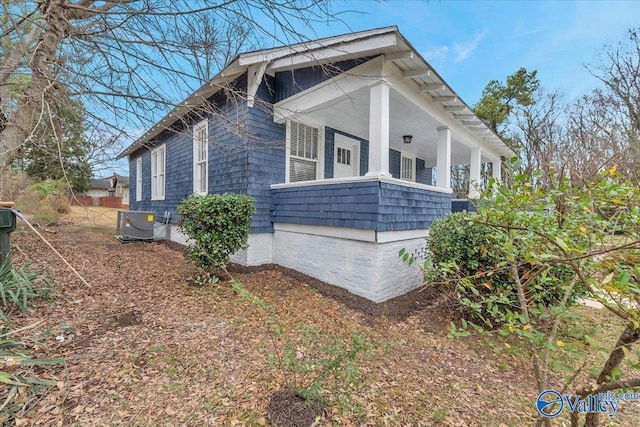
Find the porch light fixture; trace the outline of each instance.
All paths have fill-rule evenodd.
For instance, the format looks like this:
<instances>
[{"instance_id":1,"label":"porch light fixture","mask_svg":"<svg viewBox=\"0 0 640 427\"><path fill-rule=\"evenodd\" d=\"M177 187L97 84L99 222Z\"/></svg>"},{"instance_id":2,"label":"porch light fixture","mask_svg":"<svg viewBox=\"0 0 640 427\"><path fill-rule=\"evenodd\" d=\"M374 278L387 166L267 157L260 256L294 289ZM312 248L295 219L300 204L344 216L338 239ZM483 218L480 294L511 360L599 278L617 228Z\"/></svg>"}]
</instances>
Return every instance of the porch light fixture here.
<instances>
[{"instance_id":1,"label":"porch light fixture","mask_svg":"<svg viewBox=\"0 0 640 427\"><path fill-rule=\"evenodd\" d=\"M403 138L403 142L406 144L410 144L412 141L413 136L411 135L405 135L401 138Z\"/></svg>"}]
</instances>

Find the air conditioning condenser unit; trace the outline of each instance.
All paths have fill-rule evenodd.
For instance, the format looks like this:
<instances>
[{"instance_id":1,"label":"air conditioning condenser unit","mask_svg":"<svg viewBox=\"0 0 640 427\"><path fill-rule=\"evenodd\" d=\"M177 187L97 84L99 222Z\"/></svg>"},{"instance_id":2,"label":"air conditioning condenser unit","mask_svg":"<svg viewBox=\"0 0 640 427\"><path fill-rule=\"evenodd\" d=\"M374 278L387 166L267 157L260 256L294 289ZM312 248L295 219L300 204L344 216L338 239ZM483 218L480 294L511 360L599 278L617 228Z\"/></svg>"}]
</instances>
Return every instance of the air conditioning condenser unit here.
<instances>
[{"instance_id":1,"label":"air conditioning condenser unit","mask_svg":"<svg viewBox=\"0 0 640 427\"><path fill-rule=\"evenodd\" d=\"M137 241L141 240L146 241L152 241L154 238L154 212L138 211L118 211L116 237L122 241Z\"/></svg>"}]
</instances>

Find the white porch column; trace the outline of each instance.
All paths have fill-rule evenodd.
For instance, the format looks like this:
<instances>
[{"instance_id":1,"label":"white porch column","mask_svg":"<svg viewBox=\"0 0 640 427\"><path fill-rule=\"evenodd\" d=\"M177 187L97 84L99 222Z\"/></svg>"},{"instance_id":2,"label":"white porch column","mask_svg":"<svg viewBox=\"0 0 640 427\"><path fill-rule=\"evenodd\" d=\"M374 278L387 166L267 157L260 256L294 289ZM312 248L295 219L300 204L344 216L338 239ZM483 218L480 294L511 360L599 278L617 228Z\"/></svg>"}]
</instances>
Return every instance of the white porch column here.
<instances>
[{"instance_id":1,"label":"white porch column","mask_svg":"<svg viewBox=\"0 0 640 427\"><path fill-rule=\"evenodd\" d=\"M492 175L497 181L501 181L502 177L501 174L502 170L502 161L503 160L499 159L498 160L494 160L492 163Z\"/></svg>"},{"instance_id":2,"label":"white porch column","mask_svg":"<svg viewBox=\"0 0 640 427\"><path fill-rule=\"evenodd\" d=\"M437 153L437 161L436 165L437 171L437 175L436 186L440 188L450 188L451 184L451 130L447 126L438 128Z\"/></svg>"},{"instance_id":3,"label":"white porch column","mask_svg":"<svg viewBox=\"0 0 640 427\"><path fill-rule=\"evenodd\" d=\"M370 103L369 126L369 159L368 170L365 176L385 176L390 177L389 168L389 90L391 85L386 80L380 80L370 85Z\"/></svg>"},{"instance_id":4,"label":"white porch column","mask_svg":"<svg viewBox=\"0 0 640 427\"><path fill-rule=\"evenodd\" d=\"M480 183L481 177L481 148L471 148L470 165L470 171L469 192L468 194L470 199L477 199L480 194L477 188Z\"/></svg>"}]
</instances>

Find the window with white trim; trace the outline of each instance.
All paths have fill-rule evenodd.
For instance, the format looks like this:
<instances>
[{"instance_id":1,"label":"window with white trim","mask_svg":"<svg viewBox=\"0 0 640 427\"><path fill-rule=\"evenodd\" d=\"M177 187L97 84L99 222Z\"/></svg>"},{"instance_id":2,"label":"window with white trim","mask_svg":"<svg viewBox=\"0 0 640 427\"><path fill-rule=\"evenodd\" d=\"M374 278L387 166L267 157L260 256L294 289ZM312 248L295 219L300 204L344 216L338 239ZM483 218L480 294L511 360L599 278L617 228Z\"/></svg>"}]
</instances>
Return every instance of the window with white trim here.
<instances>
[{"instance_id":1,"label":"window with white trim","mask_svg":"<svg viewBox=\"0 0 640 427\"><path fill-rule=\"evenodd\" d=\"M338 147L336 150L336 155L337 157L336 162L343 165L350 166L351 164L351 150L350 150L346 148Z\"/></svg>"},{"instance_id":2,"label":"window with white trim","mask_svg":"<svg viewBox=\"0 0 640 427\"><path fill-rule=\"evenodd\" d=\"M166 155L166 145L163 145L151 151L151 200L164 200L165 196L165 177Z\"/></svg>"},{"instance_id":3,"label":"window with white trim","mask_svg":"<svg viewBox=\"0 0 640 427\"><path fill-rule=\"evenodd\" d=\"M400 177L402 180L413 181L415 182L415 171L416 157L413 155L402 153L401 156L401 164Z\"/></svg>"},{"instance_id":4,"label":"window with white trim","mask_svg":"<svg viewBox=\"0 0 640 427\"><path fill-rule=\"evenodd\" d=\"M193 133L193 157L194 161L193 168L193 192L199 194L206 194L208 191L208 144L209 140L208 129L208 124L207 120L205 120L194 126Z\"/></svg>"},{"instance_id":5,"label":"window with white trim","mask_svg":"<svg viewBox=\"0 0 640 427\"><path fill-rule=\"evenodd\" d=\"M288 125L290 146L289 157L289 182L313 180L318 179L319 165L319 137L320 133L319 129L302 123L291 121Z\"/></svg>"},{"instance_id":6,"label":"window with white trim","mask_svg":"<svg viewBox=\"0 0 640 427\"><path fill-rule=\"evenodd\" d=\"M141 201L142 199L142 158L140 157L136 159L136 201Z\"/></svg>"}]
</instances>

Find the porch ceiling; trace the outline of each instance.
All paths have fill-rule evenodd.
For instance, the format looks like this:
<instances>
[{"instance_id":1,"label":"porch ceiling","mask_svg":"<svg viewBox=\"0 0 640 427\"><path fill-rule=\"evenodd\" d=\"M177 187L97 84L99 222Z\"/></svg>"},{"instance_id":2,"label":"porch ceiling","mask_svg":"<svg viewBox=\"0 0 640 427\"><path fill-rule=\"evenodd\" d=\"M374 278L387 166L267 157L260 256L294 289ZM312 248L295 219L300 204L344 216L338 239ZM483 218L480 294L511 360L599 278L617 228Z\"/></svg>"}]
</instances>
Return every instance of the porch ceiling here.
<instances>
[{"instance_id":1,"label":"porch ceiling","mask_svg":"<svg viewBox=\"0 0 640 427\"><path fill-rule=\"evenodd\" d=\"M424 159L428 167L435 166L436 162L438 127L443 125L398 93L391 88L390 93L390 148L412 154ZM315 108L304 116L317 124L331 127L368 140L369 136L369 102L370 92L368 88L364 88L340 99ZM466 164L470 162L470 148L458 141L454 132L452 136L451 152L452 164ZM413 135L412 144L403 144L403 135ZM483 162L491 159L483 157Z\"/></svg>"}]
</instances>

